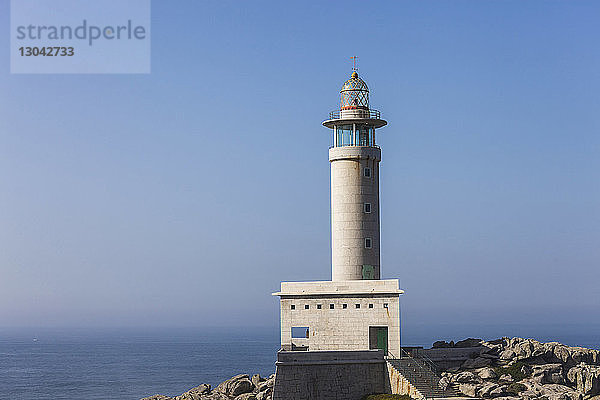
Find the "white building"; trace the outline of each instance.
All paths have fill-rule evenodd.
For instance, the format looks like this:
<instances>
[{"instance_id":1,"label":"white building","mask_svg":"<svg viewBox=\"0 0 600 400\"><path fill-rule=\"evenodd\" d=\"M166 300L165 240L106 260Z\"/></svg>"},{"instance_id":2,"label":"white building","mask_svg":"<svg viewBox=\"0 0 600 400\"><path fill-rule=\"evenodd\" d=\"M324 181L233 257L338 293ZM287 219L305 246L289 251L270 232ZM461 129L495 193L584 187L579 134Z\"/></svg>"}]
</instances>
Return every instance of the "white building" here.
<instances>
[{"instance_id":1,"label":"white building","mask_svg":"<svg viewBox=\"0 0 600 400\"><path fill-rule=\"evenodd\" d=\"M333 131L333 145L329 150L329 160L331 164L331 205L332 281L306 282L282 282L280 291L273 294L281 297L281 345L283 350L291 351L300 350L310 351L321 350L360 350L381 349L392 356L400 354L400 312L399 295L403 293L397 280L380 280L379 163L381 159L381 150L376 144L376 130L386 125L379 112L369 108L369 91L365 82L353 71L351 77L342 85L340 109L330 113L330 118L322 123Z\"/></svg>"}]
</instances>

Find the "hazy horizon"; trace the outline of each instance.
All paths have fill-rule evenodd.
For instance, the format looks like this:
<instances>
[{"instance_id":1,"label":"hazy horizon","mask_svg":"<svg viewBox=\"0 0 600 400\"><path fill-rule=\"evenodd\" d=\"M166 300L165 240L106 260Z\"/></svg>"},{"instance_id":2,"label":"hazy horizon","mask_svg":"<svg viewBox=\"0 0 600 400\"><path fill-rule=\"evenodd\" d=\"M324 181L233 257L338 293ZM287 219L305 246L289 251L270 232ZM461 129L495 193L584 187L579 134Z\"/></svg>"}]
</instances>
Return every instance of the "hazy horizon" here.
<instances>
[{"instance_id":1,"label":"hazy horizon","mask_svg":"<svg viewBox=\"0 0 600 400\"><path fill-rule=\"evenodd\" d=\"M600 4L592 1L412 2L378 3L365 7L363 2L180 2L152 4L152 74L140 75L10 75L7 28L0 42L0 331L17 327L132 328L279 326L279 303L275 293L281 281L330 280L329 149L332 133L320 124L337 105L340 86L351 72L351 56L358 56L359 72L371 89L371 104L389 123L376 137L381 148L381 277L400 279L403 335L410 338L433 330L445 335L469 327L485 334L496 329L513 334L578 329L600 330L600 243L600 30L597 23ZM9 26L9 0L0 0L0 24Z\"/></svg>"}]
</instances>

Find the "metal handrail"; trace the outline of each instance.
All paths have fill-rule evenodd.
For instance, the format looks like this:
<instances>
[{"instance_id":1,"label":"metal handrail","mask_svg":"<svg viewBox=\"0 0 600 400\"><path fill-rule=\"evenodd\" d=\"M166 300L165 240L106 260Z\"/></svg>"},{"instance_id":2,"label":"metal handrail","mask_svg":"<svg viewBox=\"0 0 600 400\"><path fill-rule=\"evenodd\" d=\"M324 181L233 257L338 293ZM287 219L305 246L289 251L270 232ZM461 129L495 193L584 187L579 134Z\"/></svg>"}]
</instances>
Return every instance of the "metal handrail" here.
<instances>
[{"instance_id":1,"label":"metal handrail","mask_svg":"<svg viewBox=\"0 0 600 400\"><path fill-rule=\"evenodd\" d=\"M365 113L369 119L380 119L380 111L372 109L367 110L357 109ZM341 119L341 112L344 111L352 111L350 110L337 110L329 113L329 119Z\"/></svg>"}]
</instances>

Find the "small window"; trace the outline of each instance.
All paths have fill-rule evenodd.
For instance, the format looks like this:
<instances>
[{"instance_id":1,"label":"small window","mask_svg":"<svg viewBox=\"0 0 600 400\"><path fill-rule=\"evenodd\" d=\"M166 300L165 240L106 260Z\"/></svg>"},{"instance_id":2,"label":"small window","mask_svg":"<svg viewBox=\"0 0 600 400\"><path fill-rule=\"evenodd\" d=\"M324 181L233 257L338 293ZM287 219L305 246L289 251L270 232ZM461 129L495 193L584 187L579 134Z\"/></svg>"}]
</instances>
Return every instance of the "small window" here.
<instances>
[{"instance_id":1,"label":"small window","mask_svg":"<svg viewBox=\"0 0 600 400\"><path fill-rule=\"evenodd\" d=\"M291 330L291 334L292 338L309 338L309 327L292 327Z\"/></svg>"},{"instance_id":2,"label":"small window","mask_svg":"<svg viewBox=\"0 0 600 400\"><path fill-rule=\"evenodd\" d=\"M330 304L329 307L330 309L334 309L334 304Z\"/></svg>"},{"instance_id":3,"label":"small window","mask_svg":"<svg viewBox=\"0 0 600 400\"><path fill-rule=\"evenodd\" d=\"M371 203L364 203L364 212L367 213L371 213Z\"/></svg>"},{"instance_id":4,"label":"small window","mask_svg":"<svg viewBox=\"0 0 600 400\"><path fill-rule=\"evenodd\" d=\"M347 309L347 304L343 304L343 309Z\"/></svg>"},{"instance_id":5,"label":"small window","mask_svg":"<svg viewBox=\"0 0 600 400\"><path fill-rule=\"evenodd\" d=\"M365 238L365 248L370 249L372 248L372 239L370 238Z\"/></svg>"},{"instance_id":6,"label":"small window","mask_svg":"<svg viewBox=\"0 0 600 400\"><path fill-rule=\"evenodd\" d=\"M305 309L309 309L310 307L307 303L304 307Z\"/></svg>"},{"instance_id":7,"label":"small window","mask_svg":"<svg viewBox=\"0 0 600 400\"><path fill-rule=\"evenodd\" d=\"M367 167L365 167L364 170L364 177L370 178L371 176L371 168Z\"/></svg>"},{"instance_id":8,"label":"small window","mask_svg":"<svg viewBox=\"0 0 600 400\"><path fill-rule=\"evenodd\" d=\"M388 307L388 303L384 303L383 305L384 306L382 307L387 309Z\"/></svg>"},{"instance_id":9,"label":"small window","mask_svg":"<svg viewBox=\"0 0 600 400\"><path fill-rule=\"evenodd\" d=\"M291 310L295 310L295 305L292 304L291 306Z\"/></svg>"},{"instance_id":10,"label":"small window","mask_svg":"<svg viewBox=\"0 0 600 400\"><path fill-rule=\"evenodd\" d=\"M369 304L369 308L371 309L375 307L374 306L373 304Z\"/></svg>"},{"instance_id":11,"label":"small window","mask_svg":"<svg viewBox=\"0 0 600 400\"><path fill-rule=\"evenodd\" d=\"M321 304L317 304L317 309L322 309L322 305Z\"/></svg>"},{"instance_id":12,"label":"small window","mask_svg":"<svg viewBox=\"0 0 600 400\"><path fill-rule=\"evenodd\" d=\"M355 304L355 308L358 309L360 309L361 305L359 304Z\"/></svg>"}]
</instances>

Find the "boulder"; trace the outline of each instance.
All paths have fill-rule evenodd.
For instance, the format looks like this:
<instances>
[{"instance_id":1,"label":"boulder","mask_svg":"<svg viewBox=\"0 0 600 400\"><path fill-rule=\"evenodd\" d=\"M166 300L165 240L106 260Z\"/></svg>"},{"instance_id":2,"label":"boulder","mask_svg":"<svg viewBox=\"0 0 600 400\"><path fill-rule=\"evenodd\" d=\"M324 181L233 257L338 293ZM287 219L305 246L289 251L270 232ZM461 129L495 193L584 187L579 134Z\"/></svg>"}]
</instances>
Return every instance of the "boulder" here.
<instances>
[{"instance_id":1,"label":"boulder","mask_svg":"<svg viewBox=\"0 0 600 400\"><path fill-rule=\"evenodd\" d=\"M484 367L476 371L477 374L480 378L485 379L493 379L497 378L497 374L496 373L492 368L488 367Z\"/></svg>"},{"instance_id":2,"label":"boulder","mask_svg":"<svg viewBox=\"0 0 600 400\"><path fill-rule=\"evenodd\" d=\"M507 386L498 386L489 392L490 397L496 398L501 397L512 397L513 393L509 392L506 390Z\"/></svg>"},{"instance_id":3,"label":"boulder","mask_svg":"<svg viewBox=\"0 0 600 400\"><path fill-rule=\"evenodd\" d=\"M490 382L486 382L481 385L477 387L476 392L479 397L491 397L491 392L500 387L498 386L500 385Z\"/></svg>"},{"instance_id":4,"label":"boulder","mask_svg":"<svg viewBox=\"0 0 600 400\"><path fill-rule=\"evenodd\" d=\"M231 400L231 397L224 394L223 393L213 392L213 393L202 395L201 400ZM174 400L178 400L177 398Z\"/></svg>"},{"instance_id":5,"label":"boulder","mask_svg":"<svg viewBox=\"0 0 600 400\"><path fill-rule=\"evenodd\" d=\"M453 381L459 383L480 383L482 382L480 378L472 372L468 371L464 371L453 376Z\"/></svg>"},{"instance_id":6,"label":"boulder","mask_svg":"<svg viewBox=\"0 0 600 400\"><path fill-rule=\"evenodd\" d=\"M600 394L600 367L596 366L591 366L582 363L568 370L567 377L568 381L576 386L577 391L586 396L594 396Z\"/></svg>"},{"instance_id":7,"label":"boulder","mask_svg":"<svg viewBox=\"0 0 600 400\"><path fill-rule=\"evenodd\" d=\"M175 400L201 400L205 399L202 396L210 393L211 389L211 385L207 384L203 384L189 390L181 395L176 397Z\"/></svg>"},{"instance_id":8,"label":"boulder","mask_svg":"<svg viewBox=\"0 0 600 400\"><path fill-rule=\"evenodd\" d=\"M491 360L487 358L478 357L474 359L467 359L461 366L461 368L468 369L475 369L489 366L492 362Z\"/></svg>"},{"instance_id":9,"label":"boulder","mask_svg":"<svg viewBox=\"0 0 600 400\"><path fill-rule=\"evenodd\" d=\"M246 394L242 394L236 397L235 396L235 400L256 400L256 398L255 394L251 393L244 393Z\"/></svg>"},{"instance_id":10,"label":"boulder","mask_svg":"<svg viewBox=\"0 0 600 400\"><path fill-rule=\"evenodd\" d=\"M481 345L483 341L482 339L469 338L464 340L459 341L454 344L454 347L459 348L477 347Z\"/></svg>"},{"instance_id":11,"label":"boulder","mask_svg":"<svg viewBox=\"0 0 600 400\"><path fill-rule=\"evenodd\" d=\"M247 374L242 374L233 377L225 381L218 385L215 391L232 397L236 397L242 394L248 393L253 391L254 387Z\"/></svg>"},{"instance_id":12,"label":"boulder","mask_svg":"<svg viewBox=\"0 0 600 400\"><path fill-rule=\"evenodd\" d=\"M259 383L256 388L257 391L260 392L266 391L268 389L272 387L272 385L269 386L269 385L271 381L266 381Z\"/></svg>"},{"instance_id":13,"label":"boulder","mask_svg":"<svg viewBox=\"0 0 600 400\"><path fill-rule=\"evenodd\" d=\"M266 391L263 391L256 394L256 400L266 400L270 395L271 397L270 393Z\"/></svg>"},{"instance_id":14,"label":"boulder","mask_svg":"<svg viewBox=\"0 0 600 400\"><path fill-rule=\"evenodd\" d=\"M432 348L450 348L454 347L454 342L449 342L449 343L445 341L437 341L433 343Z\"/></svg>"},{"instance_id":15,"label":"boulder","mask_svg":"<svg viewBox=\"0 0 600 400\"><path fill-rule=\"evenodd\" d=\"M514 380L510 374L504 374L500 376L499 381L500 382L510 383L514 381Z\"/></svg>"},{"instance_id":16,"label":"boulder","mask_svg":"<svg viewBox=\"0 0 600 400\"><path fill-rule=\"evenodd\" d=\"M259 383L260 383L266 380L259 375L260 374L256 374L252 376L251 381L254 386L257 387Z\"/></svg>"},{"instance_id":17,"label":"boulder","mask_svg":"<svg viewBox=\"0 0 600 400\"><path fill-rule=\"evenodd\" d=\"M516 355L512 349L505 349L499 354L499 358L502 360L512 360Z\"/></svg>"},{"instance_id":18,"label":"boulder","mask_svg":"<svg viewBox=\"0 0 600 400\"><path fill-rule=\"evenodd\" d=\"M441 378L438 383L438 386L443 390L445 390L450 386L452 377L451 374L443 373Z\"/></svg>"},{"instance_id":19,"label":"boulder","mask_svg":"<svg viewBox=\"0 0 600 400\"><path fill-rule=\"evenodd\" d=\"M158 394L154 394L156 395L149 396L142 399L140 400L174 400L170 397Z\"/></svg>"},{"instance_id":20,"label":"boulder","mask_svg":"<svg viewBox=\"0 0 600 400\"><path fill-rule=\"evenodd\" d=\"M559 384L564 384L565 382L563 369L561 364L543 364L533 366L532 379L540 384L552 383Z\"/></svg>"},{"instance_id":21,"label":"boulder","mask_svg":"<svg viewBox=\"0 0 600 400\"><path fill-rule=\"evenodd\" d=\"M471 397L475 397L476 395L477 386L476 384L464 383L460 383L458 387L459 391L465 395Z\"/></svg>"}]
</instances>

